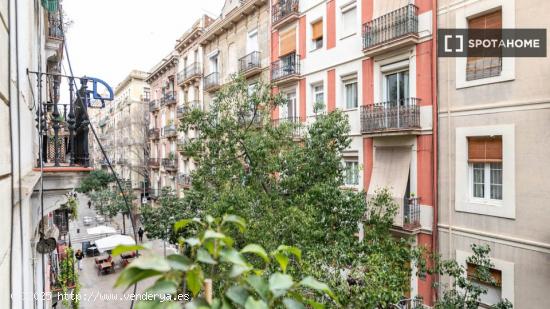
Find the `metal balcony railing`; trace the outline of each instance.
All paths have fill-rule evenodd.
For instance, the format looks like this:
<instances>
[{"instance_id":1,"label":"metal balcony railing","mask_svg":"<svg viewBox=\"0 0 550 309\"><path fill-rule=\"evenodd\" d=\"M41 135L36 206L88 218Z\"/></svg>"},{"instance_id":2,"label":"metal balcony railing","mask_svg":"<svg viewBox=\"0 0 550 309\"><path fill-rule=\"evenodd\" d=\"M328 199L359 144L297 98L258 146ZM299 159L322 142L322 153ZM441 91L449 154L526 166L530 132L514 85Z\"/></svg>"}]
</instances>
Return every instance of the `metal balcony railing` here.
<instances>
[{"instance_id":1,"label":"metal balcony railing","mask_svg":"<svg viewBox=\"0 0 550 309\"><path fill-rule=\"evenodd\" d=\"M180 106L177 107L177 109L176 114L178 119L182 118L186 113L188 113L194 109L200 109L200 101L198 100L192 100L194 101L189 101Z\"/></svg>"},{"instance_id":2,"label":"metal balcony railing","mask_svg":"<svg viewBox=\"0 0 550 309\"><path fill-rule=\"evenodd\" d=\"M294 15L298 15L299 11L299 0L279 0L278 2L272 5L272 24L276 24L283 20L289 16Z\"/></svg>"},{"instance_id":3,"label":"metal balcony railing","mask_svg":"<svg viewBox=\"0 0 550 309\"><path fill-rule=\"evenodd\" d=\"M174 159L167 158L163 158L162 160L162 164L165 169L169 170L173 170L177 169L177 161Z\"/></svg>"},{"instance_id":4,"label":"metal balcony railing","mask_svg":"<svg viewBox=\"0 0 550 309\"><path fill-rule=\"evenodd\" d=\"M175 91L168 91L167 93L166 91L161 99L161 105L166 105L175 104L177 96Z\"/></svg>"},{"instance_id":5,"label":"metal balcony railing","mask_svg":"<svg viewBox=\"0 0 550 309\"><path fill-rule=\"evenodd\" d=\"M420 208L419 197L405 197L404 202L403 229L408 230L412 230L420 227Z\"/></svg>"},{"instance_id":6,"label":"metal balcony railing","mask_svg":"<svg viewBox=\"0 0 550 309\"><path fill-rule=\"evenodd\" d=\"M149 166L154 168L158 168L160 165L160 160L156 158L150 158L148 161Z\"/></svg>"},{"instance_id":7,"label":"metal balcony railing","mask_svg":"<svg viewBox=\"0 0 550 309\"><path fill-rule=\"evenodd\" d=\"M182 174L178 175L178 182L182 187L186 188L190 187L192 183L192 179L191 175L187 174Z\"/></svg>"},{"instance_id":8,"label":"metal balcony railing","mask_svg":"<svg viewBox=\"0 0 550 309\"><path fill-rule=\"evenodd\" d=\"M204 77L204 88L206 91L211 90L218 89L220 86L220 81L219 72L214 72Z\"/></svg>"},{"instance_id":9,"label":"metal balcony railing","mask_svg":"<svg viewBox=\"0 0 550 309\"><path fill-rule=\"evenodd\" d=\"M298 76L300 73L300 56L294 53L281 57L278 61L273 62L271 65L271 77L272 81L276 81L284 79L293 76Z\"/></svg>"},{"instance_id":10,"label":"metal balcony railing","mask_svg":"<svg viewBox=\"0 0 550 309\"><path fill-rule=\"evenodd\" d=\"M149 111L151 112L158 111L160 108L159 101L155 100L151 100L149 103Z\"/></svg>"},{"instance_id":11,"label":"metal balcony railing","mask_svg":"<svg viewBox=\"0 0 550 309\"><path fill-rule=\"evenodd\" d=\"M202 74L202 67L200 62L195 62L189 65L188 65L178 73L177 78L178 84L181 84L191 79L200 77Z\"/></svg>"},{"instance_id":12,"label":"metal balcony railing","mask_svg":"<svg viewBox=\"0 0 550 309\"><path fill-rule=\"evenodd\" d=\"M409 4L405 6L381 16L370 21L364 24L362 32L363 36L363 49L367 49L399 38L411 34L418 33L418 8L413 4Z\"/></svg>"},{"instance_id":13,"label":"metal balcony railing","mask_svg":"<svg viewBox=\"0 0 550 309\"><path fill-rule=\"evenodd\" d=\"M420 129L420 110L417 104L421 99L416 98L409 98L400 100L397 102L386 102L376 103L372 105L361 106L361 127L362 133L373 133L383 131L395 131L416 129Z\"/></svg>"},{"instance_id":14,"label":"metal balcony railing","mask_svg":"<svg viewBox=\"0 0 550 309\"><path fill-rule=\"evenodd\" d=\"M274 119L270 120L273 126L277 126L286 125L291 127L291 129L292 137L297 138L302 137L304 133L305 127L301 121L300 117L283 117L285 118Z\"/></svg>"},{"instance_id":15,"label":"metal balcony railing","mask_svg":"<svg viewBox=\"0 0 550 309\"><path fill-rule=\"evenodd\" d=\"M63 40L63 33L61 21L58 15L59 14L55 14L49 13L48 16L48 36L51 38L59 40Z\"/></svg>"},{"instance_id":16,"label":"metal balcony railing","mask_svg":"<svg viewBox=\"0 0 550 309\"><path fill-rule=\"evenodd\" d=\"M254 51L244 56L239 59L239 72L244 73L254 69L258 69L261 68L260 57L260 52L258 51Z\"/></svg>"},{"instance_id":17,"label":"metal balcony railing","mask_svg":"<svg viewBox=\"0 0 550 309\"><path fill-rule=\"evenodd\" d=\"M173 137L177 136L177 129L175 125L173 124L172 124L165 126L163 129L163 133L165 137Z\"/></svg>"},{"instance_id":18,"label":"metal balcony railing","mask_svg":"<svg viewBox=\"0 0 550 309\"><path fill-rule=\"evenodd\" d=\"M159 139L159 135L160 131L158 128L151 128L148 130L148 134L149 138L155 140L155 139Z\"/></svg>"}]
</instances>

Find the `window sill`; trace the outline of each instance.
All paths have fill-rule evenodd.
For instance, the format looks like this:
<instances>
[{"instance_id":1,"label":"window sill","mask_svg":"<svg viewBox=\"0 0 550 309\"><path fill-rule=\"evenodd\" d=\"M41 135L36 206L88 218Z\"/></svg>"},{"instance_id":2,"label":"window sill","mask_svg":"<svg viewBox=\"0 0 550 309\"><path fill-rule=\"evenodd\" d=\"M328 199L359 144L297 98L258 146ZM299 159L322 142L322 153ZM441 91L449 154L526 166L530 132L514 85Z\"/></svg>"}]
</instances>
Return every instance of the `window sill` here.
<instances>
[{"instance_id":1,"label":"window sill","mask_svg":"<svg viewBox=\"0 0 550 309\"><path fill-rule=\"evenodd\" d=\"M355 31L354 33L346 34L341 36L339 40L344 40L351 37L356 35L357 34Z\"/></svg>"},{"instance_id":2,"label":"window sill","mask_svg":"<svg viewBox=\"0 0 550 309\"><path fill-rule=\"evenodd\" d=\"M313 53L314 52L322 49L323 47L322 45L321 47L315 48L310 49L309 53Z\"/></svg>"},{"instance_id":3,"label":"window sill","mask_svg":"<svg viewBox=\"0 0 550 309\"><path fill-rule=\"evenodd\" d=\"M344 112L349 112L358 111L359 109L359 107L355 107L353 108L340 108L340 110L342 110Z\"/></svg>"}]
</instances>

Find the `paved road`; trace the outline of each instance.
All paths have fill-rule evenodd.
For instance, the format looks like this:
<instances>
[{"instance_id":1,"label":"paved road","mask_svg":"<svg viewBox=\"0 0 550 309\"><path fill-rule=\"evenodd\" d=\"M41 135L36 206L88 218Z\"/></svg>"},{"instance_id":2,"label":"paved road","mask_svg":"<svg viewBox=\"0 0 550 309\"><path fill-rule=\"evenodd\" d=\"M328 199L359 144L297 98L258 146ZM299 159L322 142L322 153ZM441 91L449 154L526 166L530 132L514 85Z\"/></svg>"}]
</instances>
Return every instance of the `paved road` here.
<instances>
[{"instance_id":1,"label":"paved road","mask_svg":"<svg viewBox=\"0 0 550 309\"><path fill-rule=\"evenodd\" d=\"M114 257L116 264L115 273L102 275L98 275L93 257L87 257L83 259L82 268L79 273L79 277L81 286L81 301L80 308L87 309L96 308L107 309L130 308L131 301L127 299L133 292L132 287L126 291L121 288L114 289L114 284L121 271L120 261L120 257ZM89 226L84 226L81 219L85 216L90 216L95 217L96 214L94 209L88 209L87 203L88 198L81 193L79 196L79 219L70 223L71 241L73 246L76 250L81 247L81 240L99 239L105 235L96 236L87 234L86 229L98 225L95 223ZM151 241L144 239L145 242L151 244L153 253L163 255L163 242L158 240ZM105 223L105 225L111 226L120 231L122 226L122 217L119 215L110 222ZM155 278L145 281L137 286L137 293L141 293L155 282ZM131 229L129 221L127 220L127 226L128 234L131 235ZM169 254L174 251L168 250ZM81 230L77 234L77 229Z\"/></svg>"}]
</instances>

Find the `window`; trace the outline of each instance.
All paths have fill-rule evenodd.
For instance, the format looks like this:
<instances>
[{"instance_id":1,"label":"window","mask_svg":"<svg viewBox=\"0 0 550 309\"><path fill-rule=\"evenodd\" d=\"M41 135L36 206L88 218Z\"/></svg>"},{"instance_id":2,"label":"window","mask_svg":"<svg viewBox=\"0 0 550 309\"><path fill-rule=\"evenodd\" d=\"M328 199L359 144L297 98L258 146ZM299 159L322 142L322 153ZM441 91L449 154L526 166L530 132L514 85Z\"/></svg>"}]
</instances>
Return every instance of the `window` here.
<instances>
[{"instance_id":1,"label":"window","mask_svg":"<svg viewBox=\"0 0 550 309\"><path fill-rule=\"evenodd\" d=\"M502 297L502 271L497 269L491 268L488 269L488 277L482 276L484 277L480 277L480 273L479 266L469 262L467 262L467 279L473 283L481 287L487 291L487 293L481 295L480 298L480 304L479 304L481 308L491 308L491 306L501 301Z\"/></svg>"},{"instance_id":2,"label":"window","mask_svg":"<svg viewBox=\"0 0 550 309\"><path fill-rule=\"evenodd\" d=\"M386 96L385 101L394 104L398 104L402 105L406 104L409 97L409 73L408 69L403 71L397 72L385 75L385 84L386 88L385 95Z\"/></svg>"},{"instance_id":3,"label":"window","mask_svg":"<svg viewBox=\"0 0 550 309\"><path fill-rule=\"evenodd\" d=\"M324 99L324 88L323 84L312 85L313 108L314 112L316 113L321 110L325 110Z\"/></svg>"},{"instance_id":4,"label":"window","mask_svg":"<svg viewBox=\"0 0 550 309\"><path fill-rule=\"evenodd\" d=\"M257 30L253 30L248 33L246 49L247 50L247 54L249 54L256 51L259 51L258 40L258 34Z\"/></svg>"},{"instance_id":5,"label":"window","mask_svg":"<svg viewBox=\"0 0 550 309\"><path fill-rule=\"evenodd\" d=\"M503 197L503 176L502 153L502 136L490 136L486 137L468 137L468 160L471 176L471 198L487 202L494 201L502 201Z\"/></svg>"},{"instance_id":6,"label":"window","mask_svg":"<svg viewBox=\"0 0 550 309\"><path fill-rule=\"evenodd\" d=\"M495 57L483 56L481 57L467 57L466 74L466 80L468 81L498 76L502 73L502 57ZM497 11L477 17L468 20L468 29L498 29L502 28L502 10Z\"/></svg>"},{"instance_id":7,"label":"window","mask_svg":"<svg viewBox=\"0 0 550 309\"><path fill-rule=\"evenodd\" d=\"M344 90L344 100L346 105L345 106L346 109L350 109L357 108L358 106L358 97L357 80L356 78L353 78L349 79L343 80Z\"/></svg>"},{"instance_id":8,"label":"window","mask_svg":"<svg viewBox=\"0 0 550 309\"><path fill-rule=\"evenodd\" d=\"M286 31L280 34L279 40L280 50L279 52L280 56L287 55L293 53L295 53L296 49L296 30L297 29L293 28L291 29Z\"/></svg>"},{"instance_id":9,"label":"window","mask_svg":"<svg viewBox=\"0 0 550 309\"><path fill-rule=\"evenodd\" d=\"M357 160L346 160L344 163L344 184L350 186L354 186L359 184L359 173L358 164Z\"/></svg>"},{"instance_id":10,"label":"window","mask_svg":"<svg viewBox=\"0 0 550 309\"><path fill-rule=\"evenodd\" d=\"M315 50L323 47L323 24L322 19L311 24L312 34L312 50Z\"/></svg>"},{"instance_id":11,"label":"window","mask_svg":"<svg viewBox=\"0 0 550 309\"><path fill-rule=\"evenodd\" d=\"M352 35L356 33L356 7L354 2L352 5L349 5L342 8L342 37L346 37Z\"/></svg>"}]
</instances>

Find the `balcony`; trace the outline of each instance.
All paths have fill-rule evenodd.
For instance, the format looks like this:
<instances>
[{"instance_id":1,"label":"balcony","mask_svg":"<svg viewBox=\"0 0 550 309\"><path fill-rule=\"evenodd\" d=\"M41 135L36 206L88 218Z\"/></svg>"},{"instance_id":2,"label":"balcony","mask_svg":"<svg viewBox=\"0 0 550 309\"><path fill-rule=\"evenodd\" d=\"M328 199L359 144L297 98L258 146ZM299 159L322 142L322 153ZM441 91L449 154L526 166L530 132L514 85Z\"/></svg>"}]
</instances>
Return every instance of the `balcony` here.
<instances>
[{"instance_id":1,"label":"balcony","mask_svg":"<svg viewBox=\"0 0 550 309\"><path fill-rule=\"evenodd\" d=\"M163 136L167 138L177 137L177 129L175 125L173 124L172 124L165 126L163 129Z\"/></svg>"},{"instance_id":2,"label":"balcony","mask_svg":"<svg viewBox=\"0 0 550 309\"><path fill-rule=\"evenodd\" d=\"M194 109L200 109L200 101L198 100L195 100L184 103L184 105L180 106L177 107L176 115L178 119L179 119L183 118L185 114L190 112Z\"/></svg>"},{"instance_id":3,"label":"balcony","mask_svg":"<svg viewBox=\"0 0 550 309\"><path fill-rule=\"evenodd\" d=\"M177 148L179 152L183 154L187 154L186 148L193 140L193 138L181 138L183 139L178 139L177 144Z\"/></svg>"},{"instance_id":4,"label":"balcony","mask_svg":"<svg viewBox=\"0 0 550 309\"><path fill-rule=\"evenodd\" d=\"M365 55L370 57L390 51L412 45L417 44L419 40L418 31L418 7L412 4L408 5L374 19L364 24L362 32L363 46L363 50Z\"/></svg>"},{"instance_id":5,"label":"balcony","mask_svg":"<svg viewBox=\"0 0 550 309\"><path fill-rule=\"evenodd\" d=\"M58 40L62 40L64 39L61 21L57 13L49 13L48 16L48 37L49 39Z\"/></svg>"},{"instance_id":6,"label":"balcony","mask_svg":"<svg viewBox=\"0 0 550 309\"><path fill-rule=\"evenodd\" d=\"M204 77L204 85L203 87L205 91L209 92L213 92L218 90L221 86L220 79L219 75L220 76L219 72L214 72Z\"/></svg>"},{"instance_id":7,"label":"balcony","mask_svg":"<svg viewBox=\"0 0 550 309\"><path fill-rule=\"evenodd\" d=\"M190 188L192 183L192 180L191 175L187 174L179 174L177 180L179 185L184 188Z\"/></svg>"},{"instance_id":8,"label":"balcony","mask_svg":"<svg viewBox=\"0 0 550 309\"><path fill-rule=\"evenodd\" d=\"M160 162L159 159L155 158L150 158L148 162L148 165L152 168L156 168L157 170L160 166Z\"/></svg>"},{"instance_id":9,"label":"balcony","mask_svg":"<svg viewBox=\"0 0 550 309\"><path fill-rule=\"evenodd\" d=\"M187 66L181 71L178 73L177 78L178 85L183 86L185 86L191 84L196 81L202 77L202 67L200 63L199 62L195 62Z\"/></svg>"},{"instance_id":10,"label":"balcony","mask_svg":"<svg viewBox=\"0 0 550 309\"><path fill-rule=\"evenodd\" d=\"M418 134L420 129L420 109L417 103L421 100L417 98L409 98L394 102L388 102L376 103L372 105L361 106L361 133L369 135L389 135L412 134Z\"/></svg>"},{"instance_id":11,"label":"balcony","mask_svg":"<svg viewBox=\"0 0 550 309\"><path fill-rule=\"evenodd\" d=\"M150 128L148 131L148 133L149 139L153 140L157 140L159 139L160 131L158 128Z\"/></svg>"},{"instance_id":12,"label":"balcony","mask_svg":"<svg viewBox=\"0 0 550 309\"><path fill-rule=\"evenodd\" d=\"M275 29L283 26L298 19L299 17L299 0L281 0L276 3L272 5L272 28Z\"/></svg>"},{"instance_id":13,"label":"balcony","mask_svg":"<svg viewBox=\"0 0 550 309\"><path fill-rule=\"evenodd\" d=\"M291 136L295 139L299 139L303 137L305 133L305 127L300 118L298 117L284 117L286 118L273 119L271 120L272 126L277 127L282 126L286 126L290 127Z\"/></svg>"},{"instance_id":14,"label":"balcony","mask_svg":"<svg viewBox=\"0 0 550 309\"><path fill-rule=\"evenodd\" d=\"M419 230L421 226L420 223L420 208L419 197L410 197L408 198L404 198L403 217L403 224L402 226L403 230L410 231L410 232Z\"/></svg>"},{"instance_id":15,"label":"balcony","mask_svg":"<svg viewBox=\"0 0 550 309\"><path fill-rule=\"evenodd\" d=\"M149 111L152 112L158 111L160 108L160 106L159 101L155 100L151 100L149 103Z\"/></svg>"},{"instance_id":16,"label":"balcony","mask_svg":"<svg viewBox=\"0 0 550 309\"><path fill-rule=\"evenodd\" d=\"M168 106L176 103L177 101L177 95L175 91L169 91L164 94L161 100L161 105L165 105Z\"/></svg>"},{"instance_id":17,"label":"balcony","mask_svg":"<svg viewBox=\"0 0 550 309\"><path fill-rule=\"evenodd\" d=\"M163 158L162 160L162 164L165 170L169 171L173 171L177 170L177 161L174 159L167 158Z\"/></svg>"},{"instance_id":18,"label":"balcony","mask_svg":"<svg viewBox=\"0 0 550 309\"><path fill-rule=\"evenodd\" d=\"M259 51L255 51L250 53L239 59L239 72L245 76L245 77L249 77L257 74L261 72L262 71L261 64L260 52Z\"/></svg>"},{"instance_id":19,"label":"balcony","mask_svg":"<svg viewBox=\"0 0 550 309\"><path fill-rule=\"evenodd\" d=\"M278 61L273 62L271 65L271 79L273 83L277 85L291 82L295 82L299 80L300 76L300 56L294 53L289 55L281 57Z\"/></svg>"}]
</instances>

